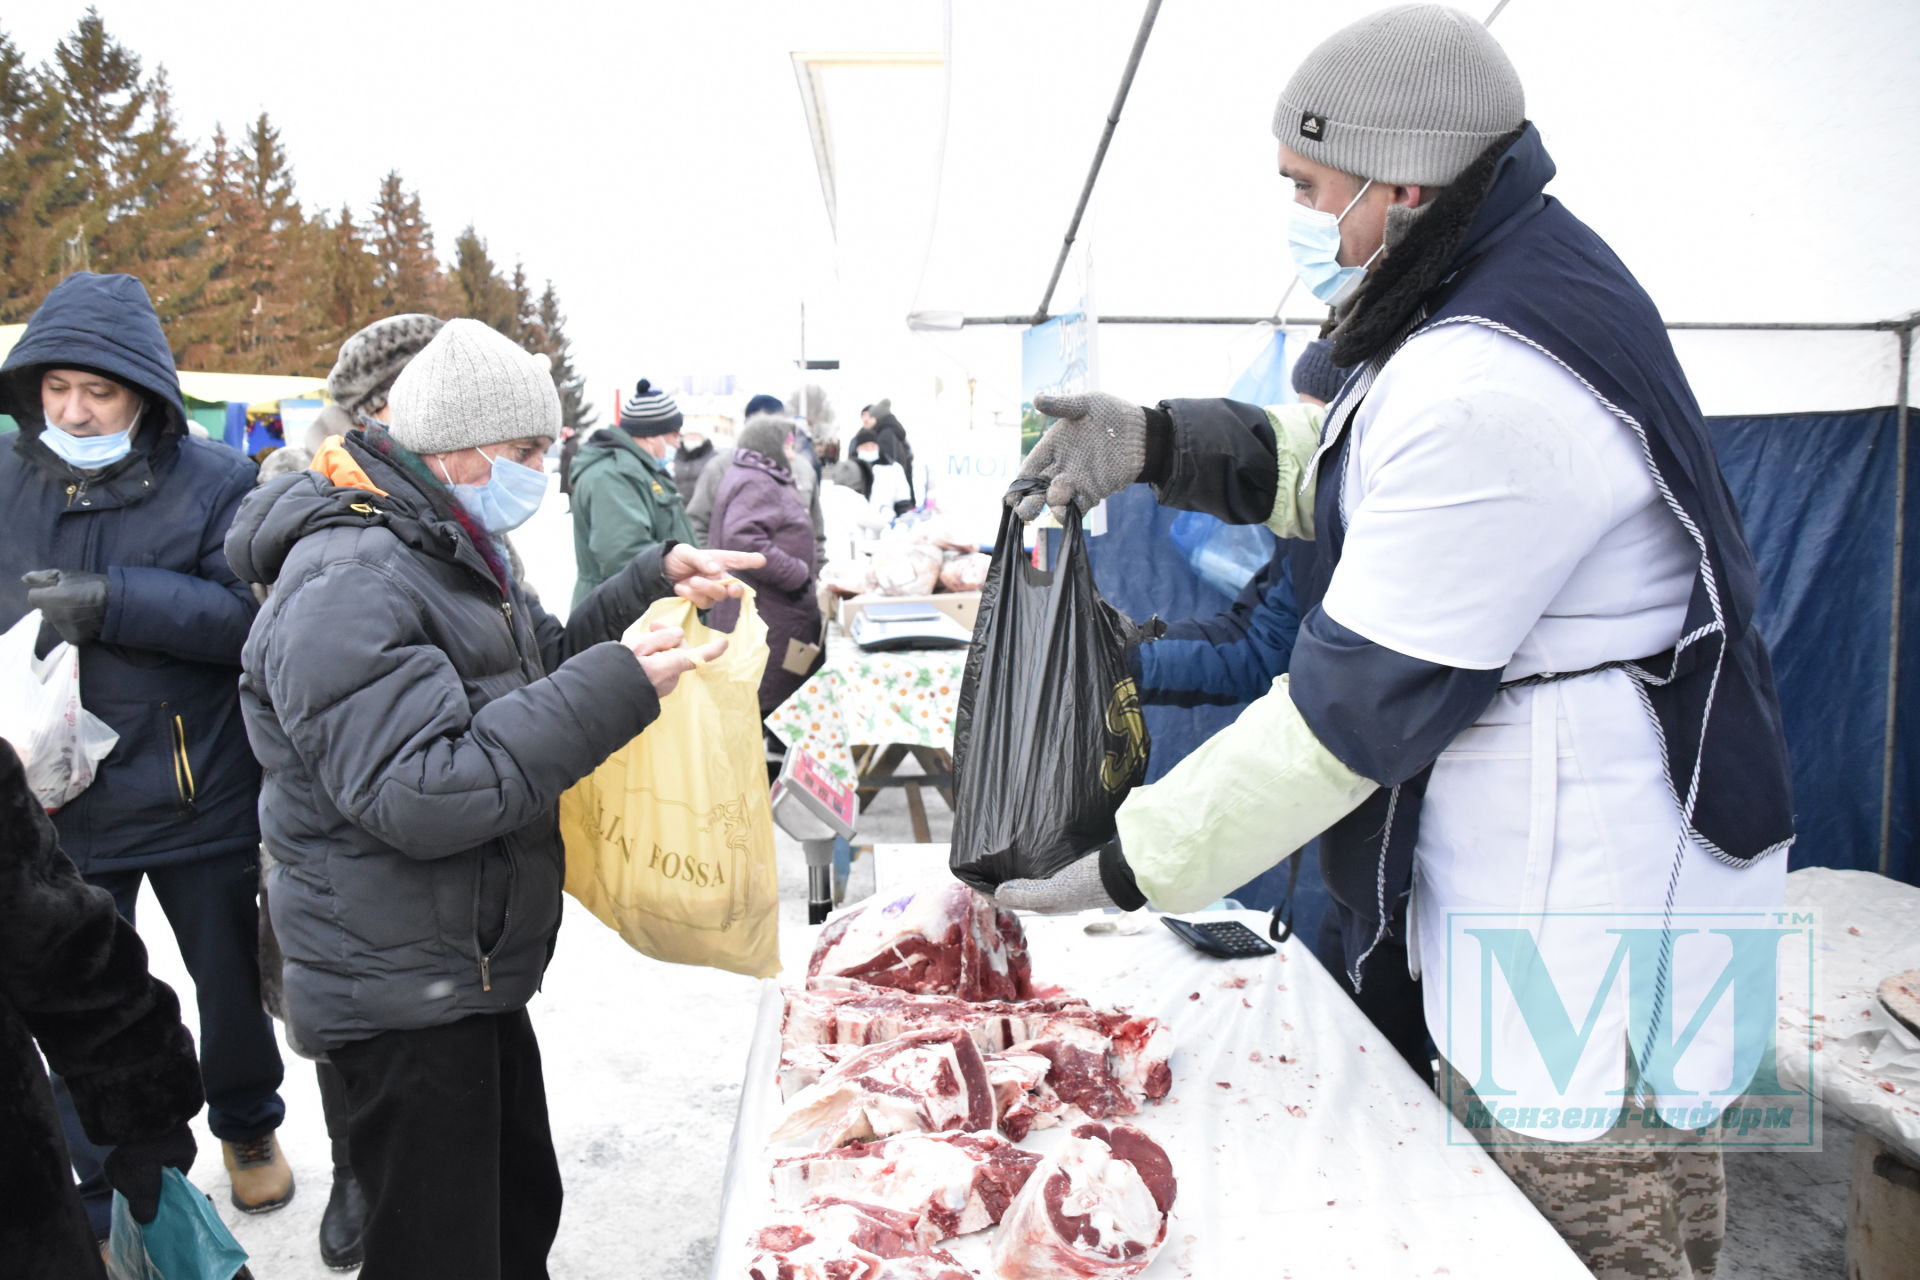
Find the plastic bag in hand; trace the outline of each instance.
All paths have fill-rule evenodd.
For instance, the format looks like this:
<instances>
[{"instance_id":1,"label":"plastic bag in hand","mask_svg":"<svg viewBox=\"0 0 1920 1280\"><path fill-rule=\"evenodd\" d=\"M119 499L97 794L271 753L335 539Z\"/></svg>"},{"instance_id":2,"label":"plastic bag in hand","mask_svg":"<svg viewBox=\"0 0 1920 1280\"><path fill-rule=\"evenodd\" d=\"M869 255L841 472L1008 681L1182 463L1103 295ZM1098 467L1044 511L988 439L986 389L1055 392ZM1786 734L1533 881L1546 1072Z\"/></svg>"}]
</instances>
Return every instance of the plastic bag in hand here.
<instances>
[{"instance_id":1,"label":"plastic bag in hand","mask_svg":"<svg viewBox=\"0 0 1920 1280\"><path fill-rule=\"evenodd\" d=\"M1053 572L1036 571L1023 554L1020 519L1009 509L1004 515L981 598L958 701L955 734L955 819L949 866L958 878L985 892L1012 878L1044 879L1115 835L1114 814L1129 791L1143 780L1149 755L1148 735L1124 652L1142 631L1101 599L1094 584L1078 513L1070 512Z\"/></svg>"},{"instance_id":2,"label":"plastic bag in hand","mask_svg":"<svg viewBox=\"0 0 1920 1280\"><path fill-rule=\"evenodd\" d=\"M162 1170L161 1196L155 1220L143 1226L133 1216L125 1197L116 1192L113 1197L111 1229L106 1262L109 1280L232 1280L249 1258L225 1226L209 1199L175 1168Z\"/></svg>"},{"instance_id":3,"label":"plastic bag in hand","mask_svg":"<svg viewBox=\"0 0 1920 1280\"><path fill-rule=\"evenodd\" d=\"M98 763L117 745L117 733L81 705L79 651L74 645L62 641L43 658L33 656L42 624L42 612L33 609L0 638L0 736L9 742L22 759L30 788L49 813L62 807L93 783Z\"/></svg>"}]
</instances>

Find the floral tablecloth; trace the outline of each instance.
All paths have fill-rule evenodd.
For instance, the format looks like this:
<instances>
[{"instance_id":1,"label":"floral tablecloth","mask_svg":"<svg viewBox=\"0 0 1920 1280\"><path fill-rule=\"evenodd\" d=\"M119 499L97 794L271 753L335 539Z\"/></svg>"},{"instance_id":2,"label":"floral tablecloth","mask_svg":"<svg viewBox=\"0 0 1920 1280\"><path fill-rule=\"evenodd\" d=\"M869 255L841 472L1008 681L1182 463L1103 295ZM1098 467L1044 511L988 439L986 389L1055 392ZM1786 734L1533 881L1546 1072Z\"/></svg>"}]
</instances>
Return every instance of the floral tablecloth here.
<instances>
[{"instance_id":1,"label":"floral tablecloth","mask_svg":"<svg viewBox=\"0 0 1920 1280\"><path fill-rule=\"evenodd\" d=\"M840 786L855 786L858 774L850 748L855 744L880 746L897 744L951 750L954 718L966 653L965 649L915 650L869 653L836 635L829 662L768 717L767 725L789 748L807 751Z\"/></svg>"}]
</instances>

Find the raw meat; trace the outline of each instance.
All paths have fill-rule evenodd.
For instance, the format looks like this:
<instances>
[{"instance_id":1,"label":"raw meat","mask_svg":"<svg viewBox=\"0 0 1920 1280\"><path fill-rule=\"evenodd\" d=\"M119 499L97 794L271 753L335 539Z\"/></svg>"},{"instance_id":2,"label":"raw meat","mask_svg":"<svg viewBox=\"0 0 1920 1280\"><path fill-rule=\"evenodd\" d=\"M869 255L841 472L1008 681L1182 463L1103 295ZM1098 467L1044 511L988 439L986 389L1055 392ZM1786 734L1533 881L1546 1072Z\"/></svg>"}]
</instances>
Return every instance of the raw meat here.
<instances>
[{"instance_id":1,"label":"raw meat","mask_svg":"<svg viewBox=\"0 0 1920 1280\"><path fill-rule=\"evenodd\" d=\"M1009 1047L1042 1055L1053 1065L1047 1079L1063 1103L1080 1108L1091 1119L1136 1112L1141 1102L1165 1097L1171 1086L1170 1064L1171 1036L1157 1020L1082 1007L1061 1009L1028 1038Z\"/></svg>"},{"instance_id":2,"label":"raw meat","mask_svg":"<svg viewBox=\"0 0 1920 1280\"><path fill-rule=\"evenodd\" d=\"M996 1274L1006 1280L1060 1280L1064 1277L1120 1277L1137 1275L1149 1265L1166 1236L1168 1215L1177 1190L1171 1164L1162 1148L1144 1133L1125 1125L1083 1124L1035 1170L1007 1212L993 1249Z\"/></svg>"},{"instance_id":3,"label":"raw meat","mask_svg":"<svg viewBox=\"0 0 1920 1280\"><path fill-rule=\"evenodd\" d=\"M790 1099L787 1114L771 1135L776 1142L801 1141L815 1151L906 1132L977 1131L991 1128L995 1120L994 1098L979 1049L964 1029L916 1031L890 1042L866 1047L840 1061Z\"/></svg>"},{"instance_id":4,"label":"raw meat","mask_svg":"<svg viewBox=\"0 0 1920 1280\"><path fill-rule=\"evenodd\" d=\"M809 977L848 977L909 992L954 995L967 1000L1019 1000L1033 995L1025 936L1013 913L996 909L990 900L955 880L852 911L829 923L823 930L808 969Z\"/></svg>"},{"instance_id":5,"label":"raw meat","mask_svg":"<svg viewBox=\"0 0 1920 1280\"><path fill-rule=\"evenodd\" d=\"M747 1280L973 1280L973 1274L946 1253L936 1249L934 1231L915 1214L824 1196L785 1213L760 1231L752 1242L758 1251L748 1264Z\"/></svg>"},{"instance_id":6,"label":"raw meat","mask_svg":"<svg viewBox=\"0 0 1920 1280\"><path fill-rule=\"evenodd\" d=\"M994 1094L998 1129L1013 1141L1018 1142L1034 1129L1051 1127L1059 1123L1063 1104L1057 1092L1047 1081L1053 1065L1043 1054L1015 1051L1004 1054L988 1055L985 1060L989 1084Z\"/></svg>"},{"instance_id":7,"label":"raw meat","mask_svg":"<svg viewBox=\"0 0 1920 1280\"><path fill-rule=\"evenodd\" d=\"M1098 1010L1075 998L983 1002L911 994L842 979L814 978L806 991L786 991L781 1076L784 1091L819 1078L823 1058L805 1053L805 1046L880 1043L917 1029L964 1029L985 1055L1016 1049L1043 1056L1052 1066L1047 1078L1059 1100L1077 1107L1091 1120L1135 1112L1143 1102L1164 1097L1170 1089L1171 1036L1157 1020L1115 1011Z\"/></svg>"},{"instance_id":8,"label":"raw meat","mask_svg":"<svg viewBox=\"0 0 1920 1280\"><path fill-rule=\"evenodd\" d=\"M783 1050L777 1078L780 1094L783 1100L791 1098L801 1090L814 1083L829 1070L857 1050L859 1046L836 1044L803 1044Z\"/></svg>"},{"instance_id":9,"label":"raw meat","mask_svg":"<svg viewBox=\"0 0 1920 1280\"><path fill-rule=\"evenodd\" d=\"M969 1133L905 1134L879 1141L777 1160L771 1176L776 1200L786 1205L825 1195L844 1197L917 1215L943 1239L978 1231L998 1222L1041 1158L990 1132Z\"/></svg>"}]
</instances>

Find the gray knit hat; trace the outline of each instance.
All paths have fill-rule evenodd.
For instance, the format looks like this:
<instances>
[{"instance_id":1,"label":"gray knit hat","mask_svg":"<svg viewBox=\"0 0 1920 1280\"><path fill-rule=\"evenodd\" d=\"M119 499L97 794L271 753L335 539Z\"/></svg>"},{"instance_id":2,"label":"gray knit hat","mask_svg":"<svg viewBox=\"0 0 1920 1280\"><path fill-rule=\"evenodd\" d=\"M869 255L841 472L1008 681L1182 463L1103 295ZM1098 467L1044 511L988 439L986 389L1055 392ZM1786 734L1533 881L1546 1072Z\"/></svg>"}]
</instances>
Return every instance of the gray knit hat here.
<instances>
[{"instance_id":1,"label":"gray knit hat","mask_svg":"<svg viewBox=\"0 0 1920 1280\"><path fill-rule=\"evenodd\" d=\"M754 451L781 465L786 464L785 445L794 428L792 420L786 416L762 413L749 418L734 442L737 449Z\"/></svg>"},{"instance_id":2,"label":"gray knit hat","mask_svg":"<svg viewBox=\"0 0 1920 1280\"><path fill-rule=\"evenodd\" d=\"M327 381L329 396L349 413L377 414L388 402L391 388L403 367L432 340L446 322L428 314L410 313L383 318L358 331L343 343Z\"/></svg>"},{"instance_id":3,"label":"gray knit hat","mask_svg":"<svg viewBox=\"0 0 1920 1280\"><path fill-rule=\"evenodd\" d=\"M619 426L633 438L650 438L678 432L683 424L683 417L673 398L664 391L653 387L648 380L642 379L637 383L635 395L627 398L621 408Z\"/></svg>"},{"instance_id":4,"label":"gray knit hat","mask_svg":"<svg viewBox=\"0 0 1920 1280\"><path fill-rule=\"evenodd\" d=\"M1440 5L1418 4L1384 9L1357 20L1329 37L1309 54L1280 95L1272 128L1281 142L1305 158L1360 177L1397 185L1447 185L1495 140L1519 127L1525 120L1524 94L1514 67L1480 20Z\"/></svg>"},{"instance_id":5,"label":"gray knit hat","mask_svg":"<svg viewBox=\"0 0 1920 1280\"><path fill-rule=\"evenodd\" d=\"M556 438L563 416L548 357L529 353L500 333L475 319L451 320L402 371L390 393L392 438L415 453L433 454L530 437Z\"/></svg>"}]
</instances>

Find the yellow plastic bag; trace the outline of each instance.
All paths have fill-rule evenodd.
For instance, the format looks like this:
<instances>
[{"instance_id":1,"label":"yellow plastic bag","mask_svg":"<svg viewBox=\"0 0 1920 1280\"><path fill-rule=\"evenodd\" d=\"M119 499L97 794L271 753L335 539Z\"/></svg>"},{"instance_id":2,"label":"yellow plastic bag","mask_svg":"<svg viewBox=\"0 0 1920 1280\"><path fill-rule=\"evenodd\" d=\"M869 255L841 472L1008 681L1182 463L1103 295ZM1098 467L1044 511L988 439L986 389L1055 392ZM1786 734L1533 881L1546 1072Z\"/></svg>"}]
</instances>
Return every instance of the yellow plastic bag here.
<instances>
[{"instance_id":1,"label":"yellow plastic bag","mask_svg":"<svg viewBox=\"0 0 1920 1280\"><path fill-rule=\"evenodd\" d=\"M778 971L778 892L771 811L757 690L768 656L767 631L748 590L726 653L683 674L652 725L563 795L559 812L567 859L566 890L635 948L662 961L710 966L758 977ZM624 637L633 643L653 624L680 627L693 648L715 637L686 600L658 600Z\"/></svg>"}]
</instances>

